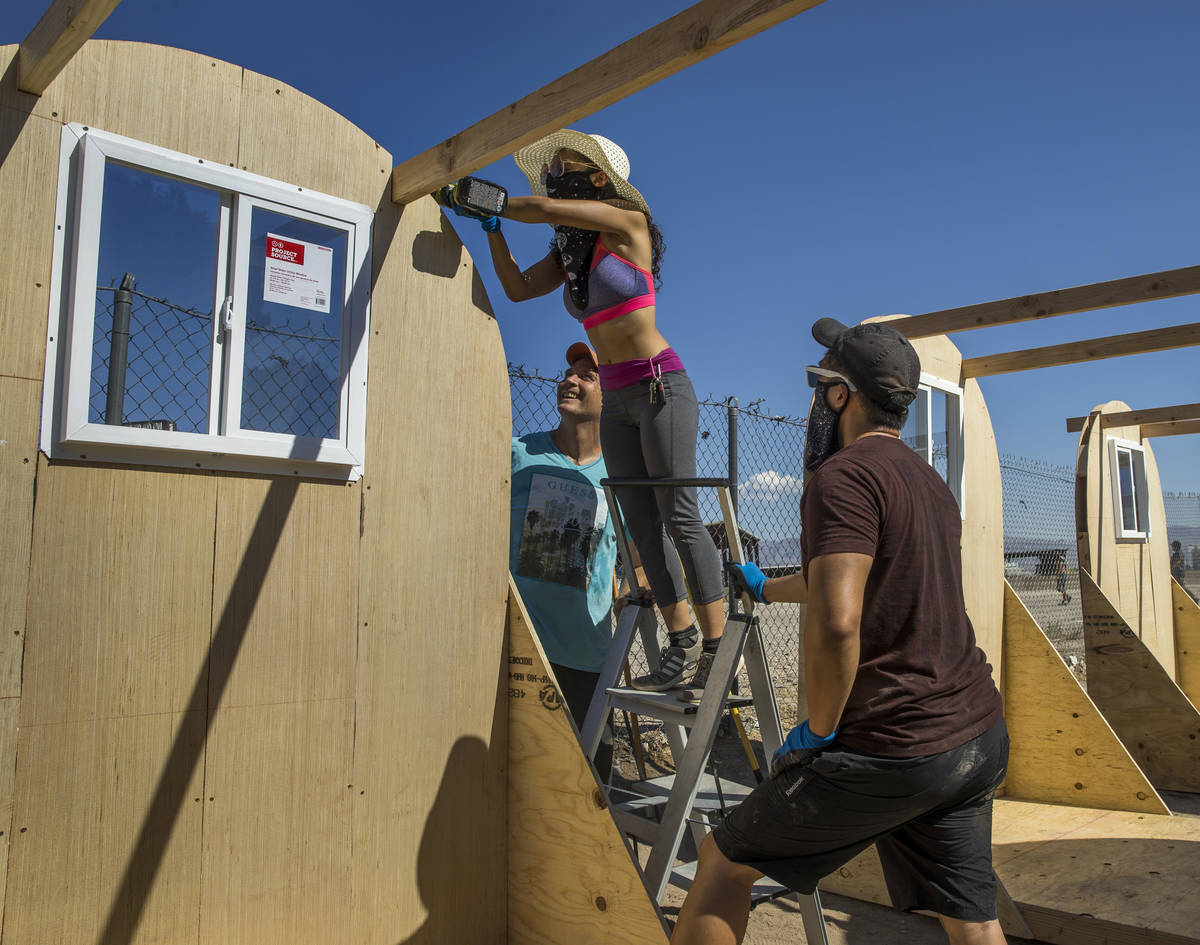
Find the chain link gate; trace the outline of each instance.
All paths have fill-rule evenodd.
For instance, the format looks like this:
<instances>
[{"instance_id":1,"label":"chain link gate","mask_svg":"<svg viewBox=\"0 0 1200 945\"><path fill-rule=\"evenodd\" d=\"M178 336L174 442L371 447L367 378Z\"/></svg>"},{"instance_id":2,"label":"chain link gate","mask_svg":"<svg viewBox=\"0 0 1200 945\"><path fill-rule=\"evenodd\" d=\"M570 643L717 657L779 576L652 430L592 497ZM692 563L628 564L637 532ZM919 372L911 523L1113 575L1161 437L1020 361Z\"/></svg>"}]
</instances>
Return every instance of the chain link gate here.
<instances>
[{"instance_id":1,"label":"chain link gate","mask_svg":"<svg viewBox=\"0 0 1200 945\"><path fill-rule=\"evenodd\" d=\"M119 287L98 287L89 397L89 421L174 431L208 433L209 423L213 315L180 306L134 289L132 277L127 274ZM292 330L264 326L251 321L246 323L244 357L247 373L243 387L244 403L238 406L242 428L312 437L337 437L339 409L340 339L311 333L306 317Z\"/></svg>"}]
</instances>

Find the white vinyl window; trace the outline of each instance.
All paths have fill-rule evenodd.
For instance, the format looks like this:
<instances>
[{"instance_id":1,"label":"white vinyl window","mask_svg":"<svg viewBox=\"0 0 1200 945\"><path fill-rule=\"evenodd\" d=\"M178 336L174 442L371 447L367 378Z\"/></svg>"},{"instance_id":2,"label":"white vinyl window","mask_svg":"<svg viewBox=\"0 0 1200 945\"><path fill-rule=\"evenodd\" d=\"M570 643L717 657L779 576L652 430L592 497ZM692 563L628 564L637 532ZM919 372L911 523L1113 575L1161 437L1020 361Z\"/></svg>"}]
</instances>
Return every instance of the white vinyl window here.
<instances>
[{"instance_id":1,"label":"white vinyl window","mask_svg":"<svg viewBox=\"0 0 1200 945\"><path fill-rule=\"evenodd\" d=\"M368 207L75 124L64 127L60 165L55 257L41 443L52 458L242 470L352 480L361 476L364 457L371 222L374 215Z\"/></svg>"},{"instance_id":2,"label":"white vinyl window","mask_svg":"<svg viewBox=\"0 0 1200 945\"><path fill-rule=\"evenodd\" d=\"M950 489L960 509L960 514L965 514L963 495L964 470L962 389L945 380L923 372L917 398L912 402L901 436L904 442L920 454L934 467Z\"/></svg>"},{"instance_id":3,"label":"white vinyl window","mask_svg":"<svg viewBox=\"0 0 1200 945\"><path fill-rule=\"evenodd\" d=\"M1114 504L1114 532L1117 540L1134 541L1147 541L1151 534L1151 525L1148 515L1148 494L1145 461L1145 450L1141 445L1115 438L1108 438L1112 489Z\"/></svg>"}]
</instances>

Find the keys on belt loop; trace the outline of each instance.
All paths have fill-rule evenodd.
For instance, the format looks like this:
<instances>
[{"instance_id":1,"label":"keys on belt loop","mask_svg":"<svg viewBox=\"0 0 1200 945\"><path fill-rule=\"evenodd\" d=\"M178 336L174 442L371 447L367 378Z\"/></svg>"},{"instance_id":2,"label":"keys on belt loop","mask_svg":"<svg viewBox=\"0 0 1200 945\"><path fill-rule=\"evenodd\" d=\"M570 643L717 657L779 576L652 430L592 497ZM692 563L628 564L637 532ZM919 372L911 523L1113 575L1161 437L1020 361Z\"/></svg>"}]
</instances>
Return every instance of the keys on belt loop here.
<instances>
[{"instance_id":1,"label":"keys on belt loop","mask_svg":"<svg viewBox=\"0 0 1200 945\"><path fill-rule=\"evenodd\" d=\"M652 374L651 382L649 392L649 401L651 405L665 401L665 389L662 378L662 370L651 358L650 362Z\"/></svg>"}]
</instances>

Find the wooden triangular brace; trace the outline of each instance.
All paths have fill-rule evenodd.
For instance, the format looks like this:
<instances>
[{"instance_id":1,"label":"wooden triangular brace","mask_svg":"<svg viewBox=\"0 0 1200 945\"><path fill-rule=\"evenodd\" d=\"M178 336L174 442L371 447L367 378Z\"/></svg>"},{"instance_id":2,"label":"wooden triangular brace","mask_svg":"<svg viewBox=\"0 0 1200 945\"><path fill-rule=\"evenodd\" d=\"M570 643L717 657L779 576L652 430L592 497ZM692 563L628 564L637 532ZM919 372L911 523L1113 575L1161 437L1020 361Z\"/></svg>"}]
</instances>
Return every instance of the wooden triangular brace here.
<instances>
[{"instance_id":1,"label":"wooden triangular brace","mask_svg":"<svg viewBox=\"0 0 1200 945\"><path fill-rule=\"evenodd\" d=\"M581 750L572 720L558 695L555 682L519 594L510 577L508 616L508 945L610 945L615 942L666 943L664 918L648 893L621 832L617 828L593 770Z\"/></svg>"},{"instance_id":2,"label":"wooden triangular brace","mask_svg":"<svg viewBox=\"0 0 1200 945\"><path fill-rule=\"evenodd\" d=\"M1005 581L1003 672L1005 691L1005 715L1011 743L1008 775L1003 788L1006 798L1092 808L1164 814L1170 813L1160 796L1089 697L1010 585Z\"/></svg>"},{"instance_id":3,"label":"wooden triangular brace","mask_svg":"<svg viewBox=\"0 0 1200 945\"><path fill-rule=\"evenodd\" d=\"M1200 606L1178 582L1172 578L1172 606L1175 646L1177 683L1194 707L1200 708Z\"/></svg>"},{"instance_id":4,"label":"wooden triangular brace","mask_svg":"<svg viewBox=\"0 0 1200 945\"><path fill-rule=\"evenodd\" d=\"M1154 786L1160 790L1200 793L1200 714L1086 571L1081 568L1079 574L1085 638L1088 694Z\"/></svg>"}]
</instances>

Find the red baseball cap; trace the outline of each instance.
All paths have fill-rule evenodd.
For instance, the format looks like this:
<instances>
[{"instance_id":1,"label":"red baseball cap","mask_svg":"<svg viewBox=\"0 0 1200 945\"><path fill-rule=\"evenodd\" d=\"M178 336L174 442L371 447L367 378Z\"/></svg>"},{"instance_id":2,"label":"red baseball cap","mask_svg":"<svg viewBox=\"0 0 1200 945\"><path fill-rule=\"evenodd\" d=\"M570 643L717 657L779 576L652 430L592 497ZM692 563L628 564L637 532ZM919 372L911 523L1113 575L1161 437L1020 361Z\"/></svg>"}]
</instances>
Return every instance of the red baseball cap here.
<instances>
[{"instance_id":1,"label":"red baseball cap","mask_svg":"<svg viewBox=\"0 0 1200 945\"><path fill-rule=\"evenodd\" d=\"M598 359L596 353L586 342L579 341L570 345L566 351L565 355L568 366L572 365L581 358L586 357L590 359L594 366L598 367Z\"/></svg>"}]
</instances>

